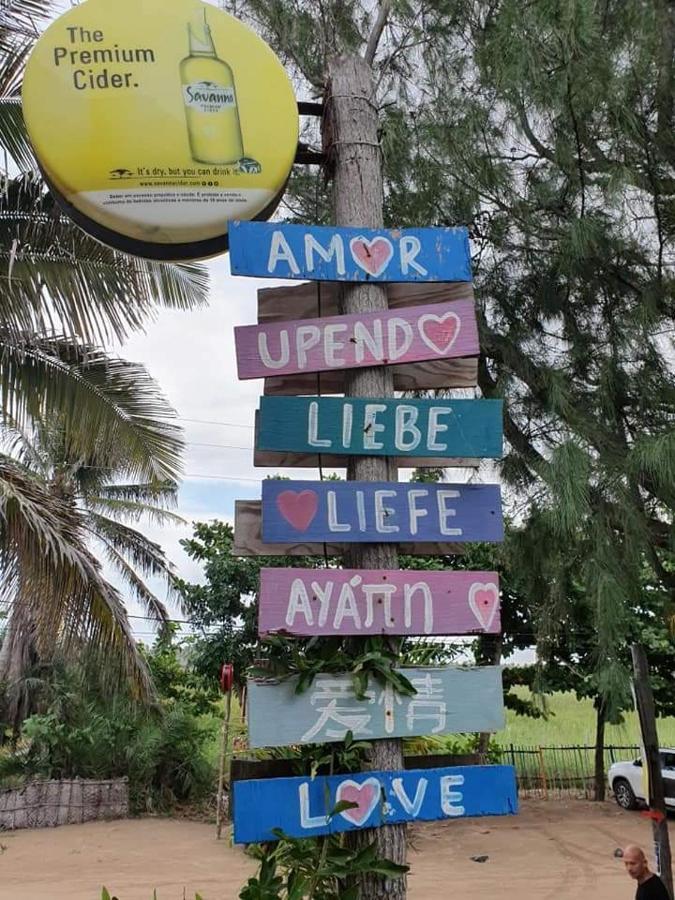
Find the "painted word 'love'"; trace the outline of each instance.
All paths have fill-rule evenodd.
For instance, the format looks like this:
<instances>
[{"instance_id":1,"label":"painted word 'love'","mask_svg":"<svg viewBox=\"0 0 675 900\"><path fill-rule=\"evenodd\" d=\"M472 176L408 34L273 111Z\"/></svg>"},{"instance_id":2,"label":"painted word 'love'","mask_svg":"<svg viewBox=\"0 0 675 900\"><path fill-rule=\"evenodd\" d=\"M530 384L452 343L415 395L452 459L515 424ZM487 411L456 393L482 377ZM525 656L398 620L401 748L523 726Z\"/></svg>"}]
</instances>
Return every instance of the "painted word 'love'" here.
<instances>
[{"instance_id":1,"label":"painted word 'love'","mask_svg":"<svg viewBox=\"0 0 675 900\"><path fill-rule=\"evenodd\" d=\"M431 304L398 311L294 321L255 326L241 326L234 329L239 379L247 379L349 368L416 362L434 359L474 356L478 354L478 336L473 301L461 300L443 304Z\"/></svg>"},{"instance_id":2,"label":"painted word 'love'","mask_svg":"<svg viewBox=\"0 0 675 900\"><path fill-rule=\"evenodd\" d=\"M515 814L518 810L515 771L511 766L460 766L404 771L360 773L346 775L235 781L233 785L234 799L234 843L251 843L276 840L273 829L280 829L291 837L303 838L410 821L430 821L471 816L489 816ZM336 813L339 804L350 804Z\"/></svg>"},{"instance_id":3,"label":"painted word 'love'","mask_svg":"<svg viewBox=\"0 0 675 900\"><path fill-rule=\"evenodd\" d=\"M500 485L431 484L384 482L292 482L292 488L286 480L270 479L262 482L262 540L269 543L296 543L301 535L304 541L372 542L441 541L451 538L455 541L503 541L503 528Z\"/></svg>"},{"instance_id":4,"label":"painted word 'love'","mask_svg":"<svg viewBox=\"0 0 675 900\"><path fill-rule=\"evenodd\" d=\"M416 693L405 697L396 694L389 686L383 688L371 680L364 700L355 698L351 675L317 675L310 689L300 694L296 694L297 678L291 678L281 682L248 681L248 711L249 743L252 748L338 741L351 731L354 738L367 740L389 737L413 737L418 735L497 731L504 727L504 713L501 669L498 665L467 668L455 667L400 669L401 673L410 681Z\"/></svg>"},{"instance_id":5,"label":"painted word 'love'","mask_svg":"<svg viewBox=\"0 0 675 900\"><path fill-rule=\"evenodd\" d=\"M260 403L260 422L257 438L258 449L272 451L291 451L305 453L407 456L499 458L502 454L502 400L405 400L311 397L262 397Z\"/></svg>"},{"instance_id":6,"label":"painted word 'love'","mask_svg":"<svg viewBox=\"0 0 675 900\"><path fill-rule=\"evenodd\" d=\"M500 633L498 576L494 572L357 570L338 569L314 570L262 568L259 601L259 631L261 635L278 633L302 636L391 634L396 635L456 635L476 633Z\"/></svg>"},{"instance_id":7,"label":"painted word 'love'","mask_svg":"<svg viewBox=\"0 0 675 900\"><path fill-rule=\"evenodd\" d=\"M252 222L235 222L230 225L229 234L231 269L233 274L250 276L335 281L440 282L470 282L471 274L468 234L466 228L434 228L394 230L272 224Z\"/></svg>"}]
</instances>

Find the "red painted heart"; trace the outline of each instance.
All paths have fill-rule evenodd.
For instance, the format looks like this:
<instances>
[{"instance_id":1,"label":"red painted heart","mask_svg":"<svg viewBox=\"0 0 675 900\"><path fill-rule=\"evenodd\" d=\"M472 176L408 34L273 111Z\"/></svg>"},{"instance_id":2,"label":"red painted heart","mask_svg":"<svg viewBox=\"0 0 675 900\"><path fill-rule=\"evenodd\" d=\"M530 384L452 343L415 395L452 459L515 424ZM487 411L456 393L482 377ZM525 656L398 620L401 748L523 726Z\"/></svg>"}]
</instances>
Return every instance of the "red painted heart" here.
<instances>
[{"instance_id":1,"label":"red painted heart","mask_svg":"<svg viewBox=\"0 0 675 900\"><path fill-rule=\"evenodd\" d=\"M314 491L306 490L299 492L288 490L279 494L276 501L279 512L296 530L303 532L307 529L315 517L318 507L318 496Z\"/></svg>"},{"instance_id":2,"label":"red painted heart","mask_svg":"<svg viewBox=\"0 0 675 900\"><path fill-rule=\"evenodd\" d=\"M489 584L473 583L469 591L469 605L476 618L485 631L489 631L499 607L499 593L497 585L493 584Z\"/></svg>"},{"instance_id":3,"label":"red painted heart","mask_svg":"<svg viewBox=\"0 0 675 900\"><path fill-rule=\"evenodd\" d=\"M350 779L342 782L339 786L336 793L336 802L342 801L357 804L353 807L342 811L341 816L353 824L359 825L365 822L370 816L378 803L380 795L380 782L375 778L370 778L360 784Z\"/></svg>"},{"instance_id":4,"label":"red painted heart","mask_svg":"<svg viewBox=\"0 0 675 900\"><path fill-rule=\"evenodd\" d=\"M418 326L421 338L431 350L440 355L447 354L455 342L459 334L461 326L461 321L458 315L452 311L442 316L428 314L421 316L418 321Z\"/></svg>"},{"instance_id":5,"label":"red painted heart","mask_svg":"<svg viewBox=\"0 0 675 900\"><path fill-rule=\"evenodd\" d=\"M393 256L393 246L387 238L377 237L370 241L361 235L351 240L350 247L353 258L357 265L373 277L377 277L384 272Z\"/></svg>"}]
</instances>

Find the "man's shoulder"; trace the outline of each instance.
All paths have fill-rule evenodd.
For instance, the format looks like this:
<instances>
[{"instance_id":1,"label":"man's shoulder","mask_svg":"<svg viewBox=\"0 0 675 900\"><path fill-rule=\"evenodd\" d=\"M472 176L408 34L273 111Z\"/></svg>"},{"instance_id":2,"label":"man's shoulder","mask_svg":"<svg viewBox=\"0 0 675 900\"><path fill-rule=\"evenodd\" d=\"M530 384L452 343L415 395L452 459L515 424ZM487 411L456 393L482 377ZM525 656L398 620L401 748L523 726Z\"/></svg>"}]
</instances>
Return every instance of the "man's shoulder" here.
<instances>
[{"instance_id":1,"label":"man's shoulder","mask_svg":"<svg viewBox=\"0 0 675 900\"><path fill-rule=\"evenodd\" d=\"M670 900L668 893L662 881L658 875L654 874L638 887L636 894L636 900Z\"/></svg>"}]
</instances>

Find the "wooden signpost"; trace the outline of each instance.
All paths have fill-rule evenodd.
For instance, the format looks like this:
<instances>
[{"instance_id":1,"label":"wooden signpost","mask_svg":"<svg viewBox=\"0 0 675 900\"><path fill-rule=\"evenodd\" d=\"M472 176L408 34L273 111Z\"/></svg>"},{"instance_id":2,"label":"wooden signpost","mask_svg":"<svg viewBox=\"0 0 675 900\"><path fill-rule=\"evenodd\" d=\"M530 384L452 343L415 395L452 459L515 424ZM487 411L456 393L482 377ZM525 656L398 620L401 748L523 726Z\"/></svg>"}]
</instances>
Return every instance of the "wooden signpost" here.
<instances>
[{"instance_id":1,"label":"wooden signpost","mask_svg":"<svg viewBox=\"0 0 675 900\"><path fill-rule=\"evenodd\" d=\"M295 636L401 634L413 635L436 634L498 634L500 629L499 610L499 582L495 572L442 572L405 570L400 572L347 569L320 569L309 571L298 569L262 569L260 573L258 628L260 634L287 634Z\"/></svg>"},{"instance_id":2,"label":"wooden signpost","mask_svg":"<svg viewBox=\"0 0 675 900\"><path fill-rule=\"evenodd\" d=\"M448 768L361 773L345 775L236 781L234 785L235 828L234 841L241 844L276 840L273 829L281 829L290 837L305 838L400 822L450 819L511 814L517 812L517 796L514 769L509 766L460 766ZM351 805L334 812L340 803Z\"/></svg>"},{"instance_id":3,"label":"wooden signpost","mask_svg":"<svg viewBox=\"0 0 675 900\"><path fill-rule=\"evenodd\" d=\"M468 233L466 228L383 229L274 224L255 222L233 222L229 230L231 269L235 275L320 281L365 282L409 282L422 281L459 282L472 280L468 249Z\"/></svg>"},{"instance_id":4,"label":"wooden signpost","mask_svg":"<svg viewBox=\"0 0 675 900\"><path fill-rule=\"evenodd\" d=\"M438 465L445 459L456 457L499 458L502 453L502 402L498 400L410 400L304 397L275 398L263 397L260 402L260 421L255 443L260 449L343 455L373 455L395 457L435 457Z\"/></svg>"},{"instance_id":5,"label":"wooden signpost","mask_svg":"<svg viewBox=\"0 0 675 900\"><path fill-rule=\"evenodd\" d=\"M296 481L291 488L286 480L269 479L262 483L262 540L274 543L294 543L301 537L309 541L338 541L346 543L371 543L375 540L389 543L439 541L502 541L503 533L500 486L435 483Z\"/></svg>"},{"instance_id":6,"label":"wooden signpost","mask_svg":"<svg viewBox=\"0 0 675 900\"><path fill-rule=\"evenodd\" d=\"M406 311L387 312L306 320L234 328L239 379L248 379L351 368L369 367L456 357L469 357L478 355L478 335L473 305L468 301L457 301L447 304L416 307Z\"/></svg>"},{"instance_id":7,"label":"wooden signpost","mask_svg":"<svg viewBox=\"0 0 675 900\"><path fill-rule=\"evenodd\" d=\"M334 185L334 227L234 222L230 230L232 272L241 275L312 280L313 284L259 291L258 324L235 329L239 378L266 380L256 428L256 463L346 465L348 481L263 481L261 502L237 501L234 552L240 555L322 555L327 559L325 569L263 569L259 598L259 633L298 637L367 636L386 656L398 636L499 633L499 583L495 572L415 571L399 569L398 543L409 553L440 554L459 552L466 541L500 541L504 535L499 485L397 482L397 465L440 465L502 456L502 410L500 401L395 398L395 391L476 386L479 350L467 232L464 228L383 229L382 176L371 70L363 60L348 56L330 62L323 128ZM249 744L252 748L338 742L349 734L370 744L364 772L347 775L239 781L234 786L235 841L243 843L274 840L274 828L298 837L353 830L347 845L355 849L372 846L379 857L405 863L405 821L516 812L515 777L510 767L404 769L401 738L425 735L497 731L505 724L500 666L399 669L415 692L405 696L370 676L365 694L354 691L354 673L318 674L307 690L297 693L298 679L248 681ZM406 882L365 872L356 882L361 900L403 900ZM345 568L331 568L327 556L342 553Z\"/></svg>"},{"instance_id":8,"label":"wooden signpost","mask_svg":"<svg viewBox=\"0 0 675 900\"><path fill-rule=\"evenodd\" d=\"M259 599L259 633L300 636L377 635L458 635L500 632L498 575L493 572L441 571L396 571L329 569L309 571L298 569L263 568L261 572Z\"/></svg>"},{"instance_id":9,"label":"wooden signpost","mask_svg":"<svg viewBox=\"0 0 675 900\"><path fill-rule=\"evenodd\" d=\"M472 732L493 732L505 727L501 670L497 665L470 668L414 668L401 670L416 690L416 695L405 697L371 682L365 700L356 700L350 675L318 675L309 690L296 694L297 677L278 682L249 681L249 743L252 748L341 741L350 731L356 740Z\"/></svg>"}]
</instances>

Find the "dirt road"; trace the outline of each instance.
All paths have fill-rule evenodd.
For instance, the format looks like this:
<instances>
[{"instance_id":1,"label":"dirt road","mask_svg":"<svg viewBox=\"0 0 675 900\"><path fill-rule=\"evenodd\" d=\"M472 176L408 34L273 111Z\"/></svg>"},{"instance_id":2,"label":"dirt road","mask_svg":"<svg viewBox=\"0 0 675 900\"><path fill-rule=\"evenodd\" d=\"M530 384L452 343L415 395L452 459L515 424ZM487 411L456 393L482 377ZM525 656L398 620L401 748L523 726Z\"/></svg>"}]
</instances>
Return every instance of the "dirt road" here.
<instances>
[{"instance_id":1,"label":"dirt road","mask_svg":"<svg viewBox=\"0 0 675 900\"><path fill-rule=\"evenodd\" d=\"M623 813L612 802L600 805L579 801L525 801L518 817L460 820L415 826L411 833L409 896L412 900L440 900L449 896L485 900L617 900L633 898L635 890L612 851L624 843L637 842L651 848L651 824L636 813ZM0 900L99 900L102 884L122 900L151 900L154 887L159 900L174 900L193 899L196 890L207 900L237 900L239 888L256 868L240 849L216 843L212 826L177 820L146 819L0 834ZM489 856L483 864L471 860L471 856Z\"/></svg>"}]
</instances>

